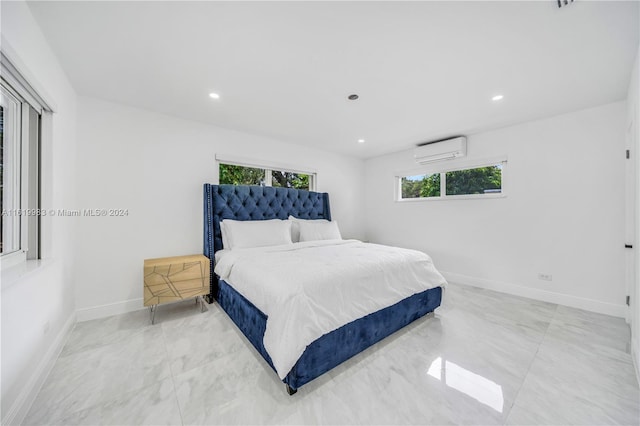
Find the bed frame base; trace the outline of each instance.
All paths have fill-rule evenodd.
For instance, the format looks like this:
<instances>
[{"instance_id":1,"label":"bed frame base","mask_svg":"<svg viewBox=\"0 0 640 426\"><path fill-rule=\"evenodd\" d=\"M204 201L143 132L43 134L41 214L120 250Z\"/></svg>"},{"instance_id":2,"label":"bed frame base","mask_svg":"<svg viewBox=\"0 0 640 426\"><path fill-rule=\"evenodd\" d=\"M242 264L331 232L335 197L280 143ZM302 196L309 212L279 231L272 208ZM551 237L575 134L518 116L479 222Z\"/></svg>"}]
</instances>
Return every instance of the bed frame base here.
<instances>
[{"instance_id":1,"label":"bed frame base","mask_svg":"<svg viewBox=\"0 0 640 426\"><path fill-rule=\"evenodd\" d=\"M438 287L414 295L395 304L347 324L319 338L309 345L296 364L282 381L287 385L287 392L291 395L301 386L333 368L416 320L434 311L441 304L442 288ZM223 280L218 280L216 276L216 299L221 307L265 360L273 368L272 361L263 344L263 339L266 328L267 316Z\"/></svg>"},{"instance_id":2,"label":"bed frame base","mask_svg":"<svg viewBox=\"0 0 640 426\"><path fill-rule=\"evenodd\" d=\"M288 394L290 395L294 395L297 391L297 389L292 389L290 385L286 384L286 389Z\"/></svg>"}]
</instances>

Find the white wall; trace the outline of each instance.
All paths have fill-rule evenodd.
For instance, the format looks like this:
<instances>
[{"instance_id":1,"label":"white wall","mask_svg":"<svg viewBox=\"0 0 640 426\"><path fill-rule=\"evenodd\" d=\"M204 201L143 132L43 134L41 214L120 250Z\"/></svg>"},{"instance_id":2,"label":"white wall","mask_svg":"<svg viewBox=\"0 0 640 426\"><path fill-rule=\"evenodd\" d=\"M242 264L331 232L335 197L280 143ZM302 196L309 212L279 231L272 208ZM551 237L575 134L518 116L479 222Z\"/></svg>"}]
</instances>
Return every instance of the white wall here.
<instances>
[{"instance_id":1,"label":"white wall","mask_svg":"<svg viewBox=\"0 0 640 426\"><path fill-rule=\"evenodd\" d=\"M629 316L631 331L632 348L631 352L636 366L636 371L640 382L640 364L639 360L640 348L640 275L639 269L640 265L640 221L639 215L640 211L640 83L640 47L636 58L629 86L627 100L627 115L626 128L628 132L627 139L627 146L631 151L631 158L635 167L635 177L632 172L628 178L636 180L630 186L633 192L630 196L635 204L629 213L634 217L626 219L634 222L629 224L633 235L628 234L629 242L633 244L634 250L627 255L632 257L631 261L633 270L630 271L631 279L628 290L631 297Z\"/></svg>"},{"instance_id":2,"label":"white wall","mask_svg":"<svg viewBox=\"0 0 640 426\"><path fill-rule=\"evenodd\" d=\"M95 99L80 97L78 112L78 199L81 208L124 208L129 210L128 217L84 217L79 219L77 282L76 296L79 320L142 308L142 265L145 258L201 253L203 248L203 183L217 183L218 173L215 160L216 154L254 159L267 164L275 163L314 168L318 174L318 191L329 192L333 219L338 220L344 237L361 238L364 234L362 214L363 161L319 150L283 143L270 139L232 131Z\"/></svg>"},{"instance_id":3,"label":"white wall","mask_svg":"<svg viewBox=\"0 0 640 426\"><path fill-rule=\"evenodd\" d=\"M29 269L2 268L1 380L2 398L1 404L3 424L19 423L29 407L75 320L74 286L73 282L75 225L73 221L44 218L42 222L42 254L45 262L29 262ZM20 2L1 2L1 18L2 50L29 82L55 111L50 120L43 124L45 136L42 147L42 208L74 208L76 172L75 164L76 96L63 71L25 3Z\"/></svg>"},{"instance_id":4,"label":"white wall","mask_svg":"<svg viewBox=\"0 0 640 426\"><path fill-rule=\"evenodd\" d=\"M366 230L371 241L419 249L431 254L438 268L451 280L624 317L624 138L625 102L620 102L595 108L468 136L468 159L507 155L507 198L412 202L394 202L394 172L416 168L410 150L367 160L365 164L365 192ZM553 282L542 281L537 278L538 273L552 274Z\"/></svg>"}]
</instances>

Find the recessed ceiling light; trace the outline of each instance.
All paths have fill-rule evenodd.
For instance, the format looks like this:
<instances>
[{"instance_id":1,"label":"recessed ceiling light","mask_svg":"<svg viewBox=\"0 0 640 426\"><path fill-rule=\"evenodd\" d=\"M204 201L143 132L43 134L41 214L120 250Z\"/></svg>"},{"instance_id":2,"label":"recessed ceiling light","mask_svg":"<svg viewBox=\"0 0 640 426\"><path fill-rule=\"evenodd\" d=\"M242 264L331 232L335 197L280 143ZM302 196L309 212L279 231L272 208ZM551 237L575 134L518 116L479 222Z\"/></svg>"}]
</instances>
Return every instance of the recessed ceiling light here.
<instances>
[{"instance_id":1,"label":"recessed ceiling light","mask_svg":"<svg viewBox=\"0 0 640 426\"><path fill-rule=\"evenodd\" d=\"M499 94L497 95L496 95L492 97L492 101L498 101L503 99L504 97L503 95Z\"/></svg>"},{"instance_id":2,"label":"recessed ceiling light","mask_svg":"<svg viewBox=\"0 0 640 426\"><path fill-rule=\"evenodd\" d=\"M348 96L348 99L351 100L357 100L359 97L360 96L356 94L352 94Z\"/></svg>"},{"instance_id":3,"label":"recessed ceiling light","mask_svg":"<svg viewBox=\"0 0 640 426\"><path fill-rule=\"evenodd\" d=\"M365 141L364 139L363 139L358 139L357 142L361 144L366 142Z\"/></svg>"},{"instance_id":4,"label":"recessed ceiling light","mask_svg":"<svg viewBox=\"0 0 640 426\"><path fill-rule=\"evenodd\" d=\"M213 92L209 94L210 97L214 99L219 99L220 97L220 95L216 93Z\"/></svg>"}]
</instances>

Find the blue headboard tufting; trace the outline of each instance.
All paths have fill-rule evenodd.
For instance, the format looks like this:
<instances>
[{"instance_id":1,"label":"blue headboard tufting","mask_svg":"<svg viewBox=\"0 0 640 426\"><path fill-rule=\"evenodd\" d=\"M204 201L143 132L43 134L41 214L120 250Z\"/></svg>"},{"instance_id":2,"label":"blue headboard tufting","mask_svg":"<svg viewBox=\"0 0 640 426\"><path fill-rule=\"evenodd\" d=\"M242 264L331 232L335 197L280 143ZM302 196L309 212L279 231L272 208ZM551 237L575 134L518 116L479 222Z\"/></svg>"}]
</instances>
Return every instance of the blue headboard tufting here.
<instances>
[{"instance_id":1,"label":"blue headboard tufting","mask_svg":"<svg viewBox=\"0 0 640 426\"><path fill-rule=\"evenodd\" d=\"M328 194L295 189L270 187L238 185L220 185L204 184L204 254L212 260L216 251L222 249L222 241L220 227L220 221L224 219L249 220L287 219L289 215L304 219L324 219L331 220L329 198Z\"/></svg>"}]
</instances>

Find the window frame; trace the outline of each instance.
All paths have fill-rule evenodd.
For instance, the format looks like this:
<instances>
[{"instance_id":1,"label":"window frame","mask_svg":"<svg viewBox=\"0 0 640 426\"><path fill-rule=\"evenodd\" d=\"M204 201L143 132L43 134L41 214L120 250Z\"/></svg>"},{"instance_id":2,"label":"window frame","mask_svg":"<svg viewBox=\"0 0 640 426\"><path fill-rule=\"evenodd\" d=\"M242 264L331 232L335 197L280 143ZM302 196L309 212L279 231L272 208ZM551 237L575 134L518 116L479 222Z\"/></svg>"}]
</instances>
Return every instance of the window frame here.
<instances>
[{"instance_id":1,"label":"window frame","mask_svg":"<svg viewBox=\"0 0 640 426\"><path fill-rule=\"evenodd\" d=\"M507 168L508 161L506 156L502 156L478 160L456 161L454 165L450 163L433 165L399 172L395 172L394 201L402 203L409 202L437 201L450 200L466 200L489 199L503 198L507 197ZM501 192L497 193L471 194L447 195L446 190L446 173L451 172L494 166L500 164L502 165L501 174ZM402 178L408 176L429 175L431 174L440 174L440 195L430 197L402 198Z\"/></svg>"},{"instance_id":2,"label":"window frame","mask_svg":"<svg viewBox=\"0 0 640 426\"><path fill-rule=\"evenodd\" d=\"M295 166L285 164L263 163L253 160L244 158L229 156L222 156L216 155L216 171L217 177L216 181L219 182L219 176L220 164L225 164L243 167L263 169L265 172L265 187L272 187L272 171L280 171L299 174L304 174L309 176L309 187L308 191L317 191L317 173L314 169L308 168L299 168Z\"/></svg>"},{"instance_id":3,"label":"window frame","mask_svg":"<svg viewBox=\"0 0 640 426\"><path fill-rule=\"evenodd\" d=\"M21 190L21 184L23 177L23 166L22 162L24 145L22 139L23 122L22 117L24 110L23 106L24 100L2 80L3 94L12 105L8 110L8 116L14 118L3 122L3 174L2 209L11 211L19 209L25 203L24 195ZM22 253L24 230L23 221L20 216L10 214L3 218L3 227L0 231L3 235L3 243L6 243L5 238L11 241L11 246L16 246L8 253L0 252L0 258L4 262L11 261L15 258L19 260L26 259L26 254ZM11 225L12 231L9 235L5 235L4 225ZM9 206L3 203L8 199L10 200Z\"/></svg>"},{"instance_id":4,"label":"window frame","mask_svg":"<svg viewBox=\"0 0 640 426\"><path fill-rule=\"evenodd\" d=\"M18 217L17 224L19 230L18 247L9 253L0 253L3 269L22 264L30 260L37 260L42 258L42 251L41 237L42 232L40 216L41 200L41 156L42 142L44 138L43 125L45 118L52 110L2 52L0 58L1 75L0 79L4 90L19 102L19 118L18 135L16 147L20 154L20 160L12 166L15 171L14 175L13 190L20 194L18 198L19 205L9 207L20 212L13 217ZM3 204L2 209L8 208Z\"/></svg>"}]
</instances>

